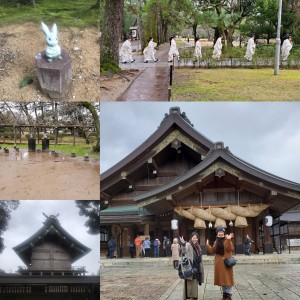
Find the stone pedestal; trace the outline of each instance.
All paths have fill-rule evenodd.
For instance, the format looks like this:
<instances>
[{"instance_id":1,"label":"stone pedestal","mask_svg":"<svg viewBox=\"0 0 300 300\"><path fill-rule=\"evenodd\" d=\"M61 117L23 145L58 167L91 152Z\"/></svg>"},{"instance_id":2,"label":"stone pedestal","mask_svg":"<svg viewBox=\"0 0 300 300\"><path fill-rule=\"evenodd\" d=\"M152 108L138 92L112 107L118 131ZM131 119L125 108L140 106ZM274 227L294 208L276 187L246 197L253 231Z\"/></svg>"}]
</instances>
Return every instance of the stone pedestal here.
<instances>
[{"instance_id":1,"label":"stone pedestal","mask_svg":"<svg viewBox=\"0 0 300 300\"><path fill-rule=\"evenodd\" d=\"M36 139L34 138L29 138L28 141L28 151L31 152L35 152L36 150Z\"/></svg>"},{"instance_id":2,"label":"stone pedestal","mask_svg":"<svg viewBox=\"0 0 300 300\"><path fill-rule=\"evenodd\" d=\"M45 51L40 53L36 54L35 59L37 67L37 74L40 86L43 93L48 95L51 99L60 99L64 100L63 97L68 91L71 85L72 79L71 59L66 52L62 51L61 55L63 59L59 60L53 60L52 62L48 62L45 55Z\"/></svg>"},{"instance_id":3,"label":"stone pedestal","mask_svg":"<svg viewBox=\"0 0 300 300\"><path fill-rule=\"evenodd\" d=\"M42 151L44 152L48 152L49 150L49 139L45 138L43 138L42 143Z\"/></svg>"}]
</instances>

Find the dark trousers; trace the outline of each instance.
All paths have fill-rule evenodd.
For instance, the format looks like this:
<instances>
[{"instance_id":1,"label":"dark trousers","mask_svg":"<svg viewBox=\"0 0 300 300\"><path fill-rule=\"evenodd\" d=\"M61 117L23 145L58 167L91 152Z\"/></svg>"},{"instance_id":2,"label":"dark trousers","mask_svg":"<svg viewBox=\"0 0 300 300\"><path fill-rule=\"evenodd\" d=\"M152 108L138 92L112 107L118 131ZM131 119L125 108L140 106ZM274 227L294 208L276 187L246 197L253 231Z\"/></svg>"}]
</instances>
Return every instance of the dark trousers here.
<instances>
[{"instance_id":1,"label":"dark trousers","mask_svg":"<svg viewBox=\"0 0 300 300\"><path fill-rule=\"evenodd\" d=\"M150 248L146 248L148 249L145 249L145 257L150 257Z\"/></svg>"},{"instance_id":2,"label":"dark trousers","mask_svg":"<svg viewBox=\"0 0 300 300\"><path fill-rule=\"evenodd\" d=\"M171 248L169 247L165 247L165 256L167 257L171 256Z\"/></svg>"},{"instance_id":3,"label":"dark trousers","mask_svg":"<svg viewBox=\"0 0 300 300\"><path fill-rule=\"evenodd\" d=\"M114 253L115 249L109 249L109 255L110 259L113 259L114 257Z\"/></svg>"},{"instance_id":4,"label":"dark trousers","mask_svg":"<svg viewBox=\"0 0 300 300\"><path fill-rule=\"evenodd\" d=\"M173 265L174 269L178 269L178 260L174 260L173 263Z\"/></svg>"}]
</instances>

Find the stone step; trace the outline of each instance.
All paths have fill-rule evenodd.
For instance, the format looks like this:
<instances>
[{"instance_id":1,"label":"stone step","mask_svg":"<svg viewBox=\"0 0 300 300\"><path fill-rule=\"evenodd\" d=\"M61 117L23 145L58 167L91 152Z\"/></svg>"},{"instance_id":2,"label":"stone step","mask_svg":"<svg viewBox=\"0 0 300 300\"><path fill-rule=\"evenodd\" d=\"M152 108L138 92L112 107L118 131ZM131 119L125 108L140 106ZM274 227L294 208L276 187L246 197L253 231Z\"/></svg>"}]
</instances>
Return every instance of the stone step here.
<instances>
[{"instance_id":1,"label":"stone step","mask_svg":"<svg viewBox=\"0 0 300 300\"><path fill-rule=\"evenodd\" d=\"M146 265L147 267L164 266L172 265L173 263L171 257L149 258L130 258L108 259L105 257L100 257L100 268L114 268L143 267ZM300 264L300 254L297 253L293 254L283 253L285 254L254 254L250 256L242 255L234 255L234 257L237 261L237 264ZM203 260L204 264L209 265L214 264L214 256L208 256L204 255Z\"/></svg>"}]
</instances>

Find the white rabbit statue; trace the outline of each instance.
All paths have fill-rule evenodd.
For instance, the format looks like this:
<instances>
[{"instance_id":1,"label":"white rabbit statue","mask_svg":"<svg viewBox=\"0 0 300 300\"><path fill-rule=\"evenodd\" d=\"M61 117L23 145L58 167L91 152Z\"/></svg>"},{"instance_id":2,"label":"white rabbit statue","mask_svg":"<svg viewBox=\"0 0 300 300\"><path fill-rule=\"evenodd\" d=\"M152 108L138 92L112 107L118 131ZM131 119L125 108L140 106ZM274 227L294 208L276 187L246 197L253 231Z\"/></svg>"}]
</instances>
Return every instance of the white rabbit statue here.
<instances>
[{"instance_id":1,"label":"white rabbit statue","mask_svg":"<svg viewBox=\"0 0 300 300\"><path fill-rule=\"evenodd\" d=\"M59 45L58 46L57 31L57 25L54 23L50 32L49 28L42 22L41 23L41 28L44 33L46 37L46 42L47 46L45 52L48 62L50 62L53 60L62 59L61 54L61 49Z\"/></svg>"}]
</instances>

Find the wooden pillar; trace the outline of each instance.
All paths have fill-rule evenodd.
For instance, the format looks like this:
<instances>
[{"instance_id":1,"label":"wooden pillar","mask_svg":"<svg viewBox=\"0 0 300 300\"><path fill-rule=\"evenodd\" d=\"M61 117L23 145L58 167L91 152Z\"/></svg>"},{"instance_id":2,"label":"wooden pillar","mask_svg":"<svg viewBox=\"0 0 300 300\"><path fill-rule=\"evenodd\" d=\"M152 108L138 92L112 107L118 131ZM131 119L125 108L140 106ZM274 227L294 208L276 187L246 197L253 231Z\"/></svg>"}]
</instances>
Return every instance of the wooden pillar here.
<instances>
[{"instance_id":1,"label":"wooden pillar","mask_svg":"<svg viewBox=\"0 0 300 300\"><path fill-rule=\"evenodd\" d=\"M37 129L38 143L39 145L39 139L40 141L39 135L39 131L40 133L39 126Z\"/></svg>"},{"instance_id":2,"label":"wooden pillar","mask_svg":"<svg viewBox=\"0 0 300 300\"><path fill-rule=\"evenodd\" d=\"M144 227L144 235L149 235L149 224L145 224Z\"/></svg>"},{"instance_id":3,"label":"wooden pillar","mask_svg":"<svg viewBox=\"0 0 300 300\"><path fill-rule=\"evenodd\" d=\"M59 128L55 127L55 145L57 145L58 141L58 129Z\"/></svg>"},{"instance_id":4,"label":"wooden pillar","mask_svg":"<svg viewBox=\"0 0 300 300\"><path fill-rule=\"evenodd\" d=\"M199 242L202 252L202 254L207 254L206 245L205 247L206 243L206 238L205 234L206 230L205 229L201 229L199 233L199 238L200 236Z\"/></svg>"},{"instance_id":5,"label":"wooden pillar","mask_svg":"<svg viewBox=\"0 0 300 300\"><path fill-rule=\"evenodd\" d=\"M242 254L246 251L244 251L243 236L243 229L241 228L235 227L235 233L234 237L233 242L235 245L235 253L238 254Z\"/></svg>"},{"instance_id":6,"label":"wooden pillar","mask_svg":"<svg viewBox=\"0 0 300 300\"><path fill-rule=\"evenodd\" d=\"M16 127L14 125L14 144L16 144Z\"/></svg>"},{"instance_id":7,"label":"wooden pillar","mask_svg":"<svg viewBox=\"0 0 300 300\"><path fill-rule=\"evenodd\" d=\"M75 131L76 127L74 127L73 130L73 146L75 146Z\"/></svg>"}]
</instances>

